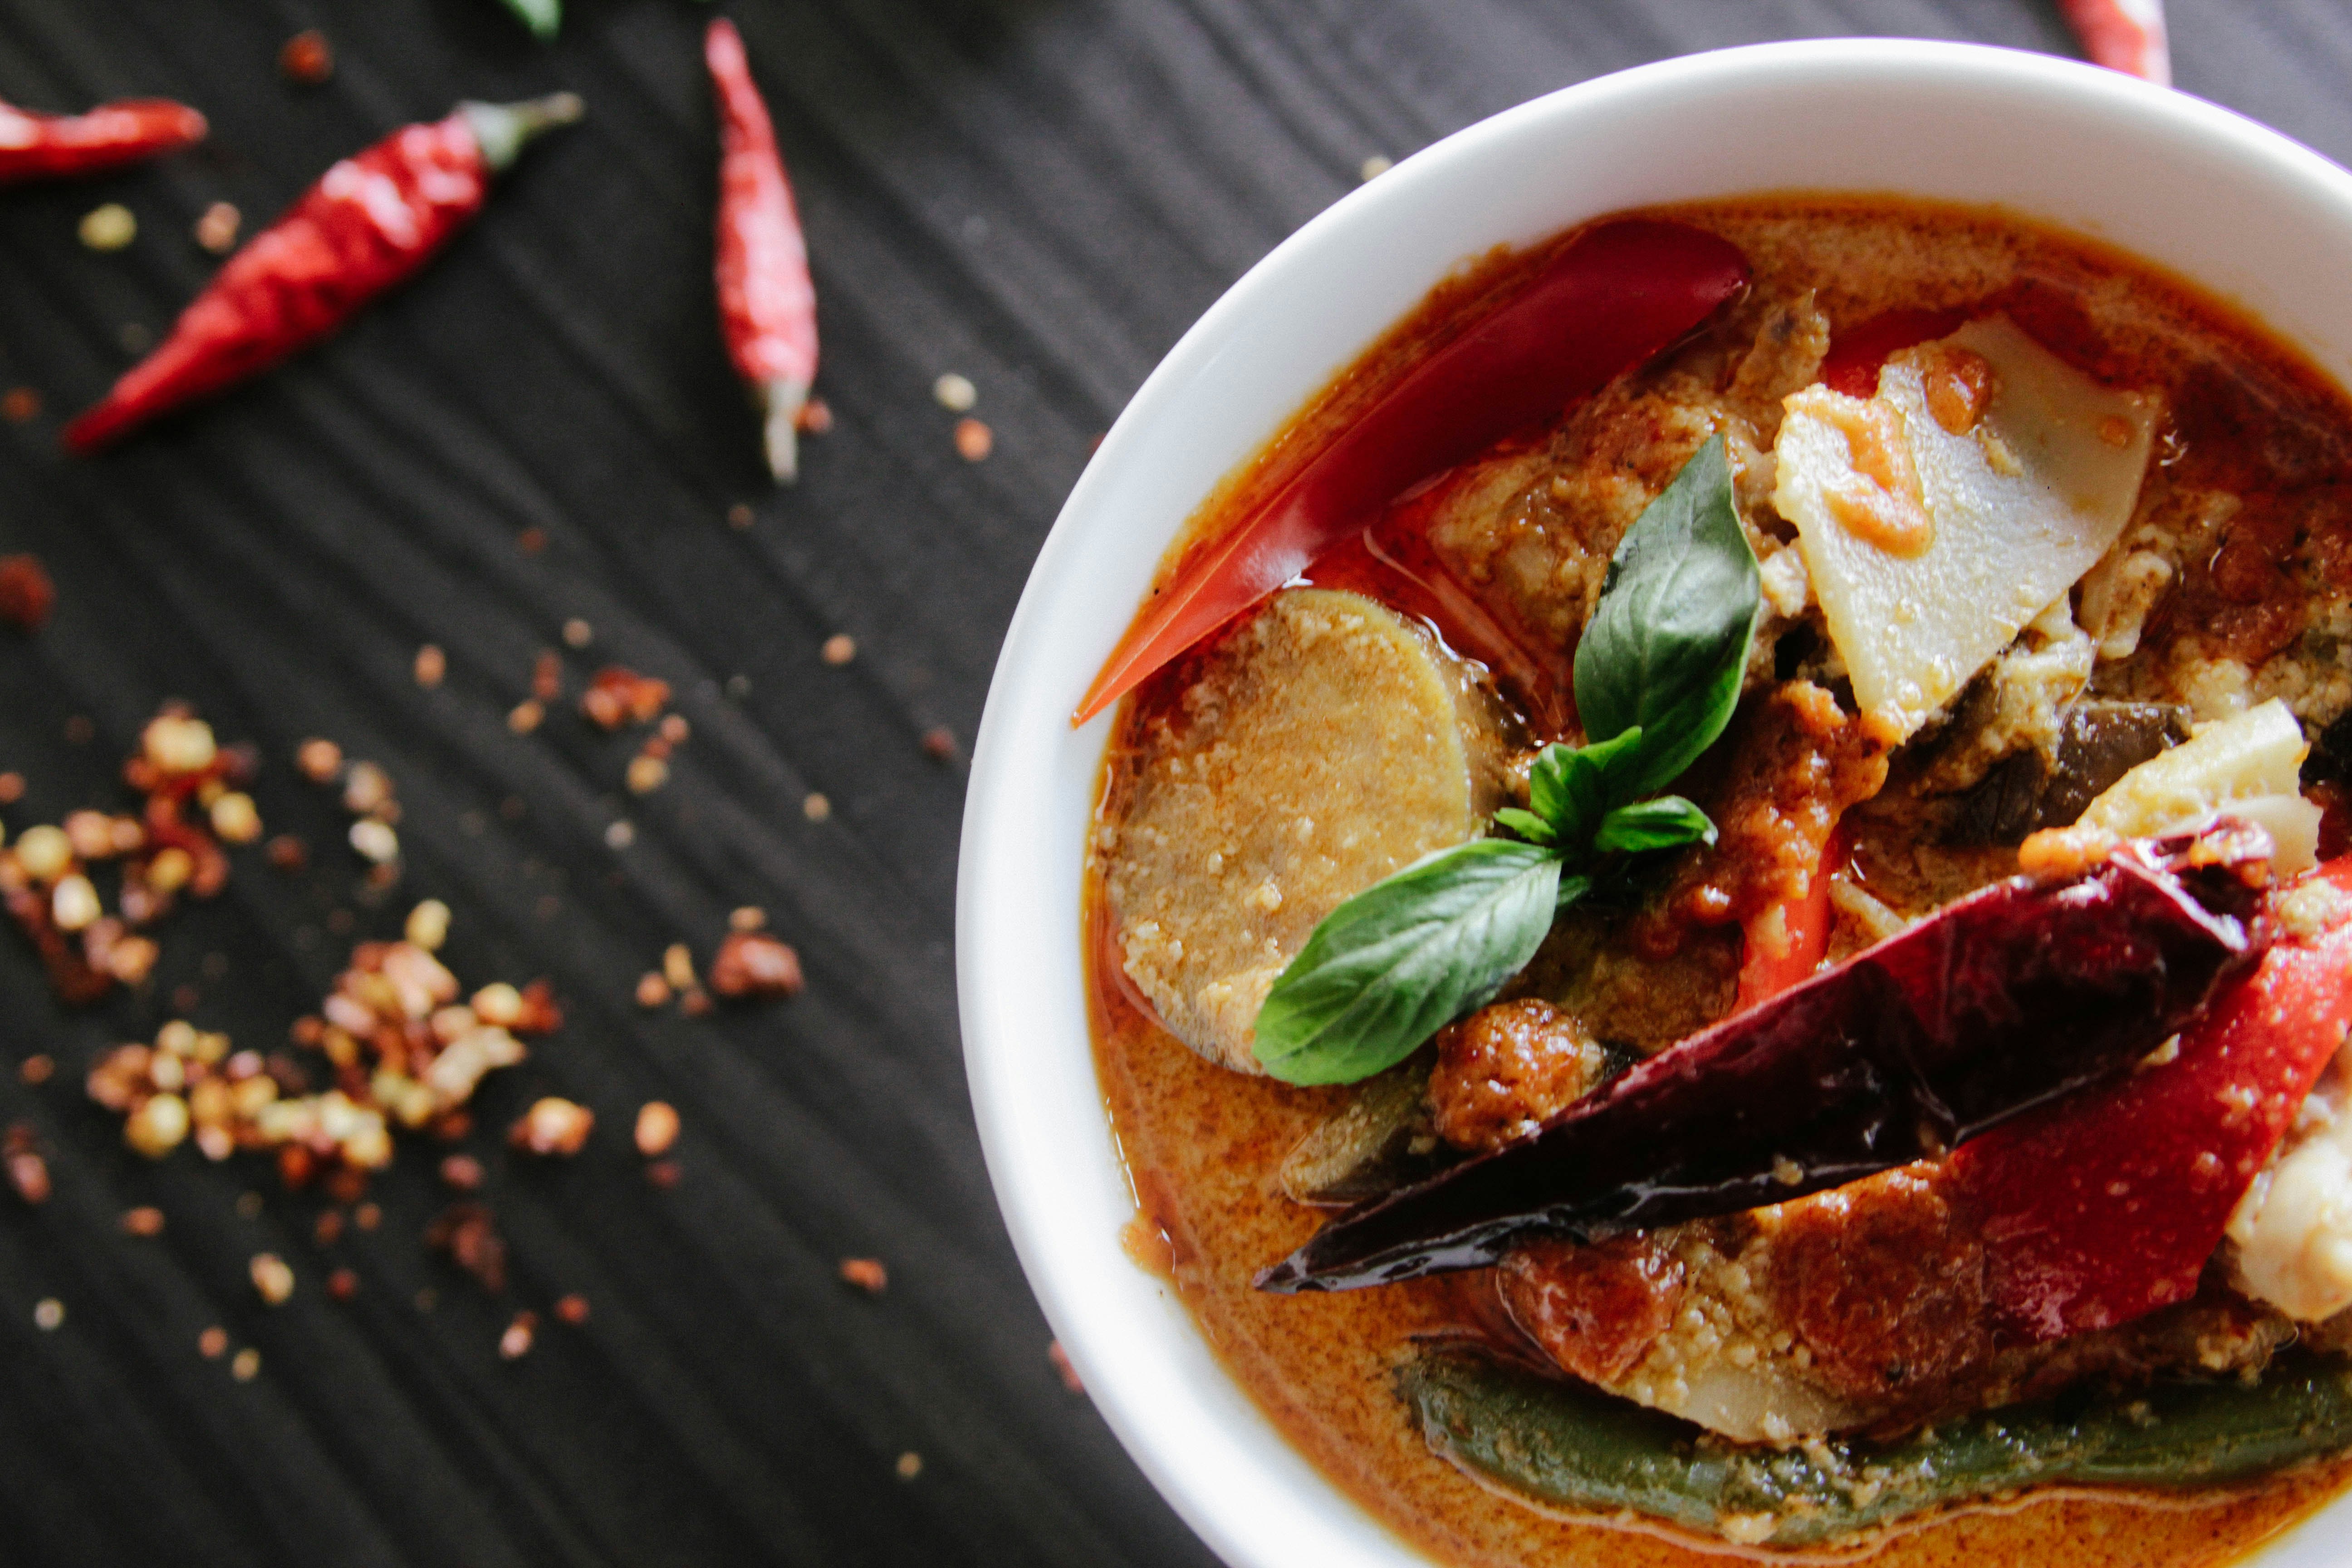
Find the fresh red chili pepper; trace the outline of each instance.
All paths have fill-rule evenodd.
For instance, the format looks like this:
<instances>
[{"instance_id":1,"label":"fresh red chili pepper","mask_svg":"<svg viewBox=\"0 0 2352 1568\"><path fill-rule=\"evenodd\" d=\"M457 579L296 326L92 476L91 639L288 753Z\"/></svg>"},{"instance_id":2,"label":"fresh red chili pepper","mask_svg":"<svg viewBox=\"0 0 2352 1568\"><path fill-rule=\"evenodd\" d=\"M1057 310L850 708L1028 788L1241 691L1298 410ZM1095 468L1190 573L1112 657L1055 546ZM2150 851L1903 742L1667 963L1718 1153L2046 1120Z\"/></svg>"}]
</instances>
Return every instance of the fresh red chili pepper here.
<instances>
[{"instance_id":1,"label":"fresh red chili pepper","mask_svg":"<svg viewBox=\"0 0 2352 1568\"><path fill-rule=\"evenodd\" d=\"M1308 567L1323 552L1368 523L1400 492L1597 389L1676 341L1743 289L1749 276L1744 258L1727 241L1685 225L1629 219L1592 228L1563 247L1520 292L1408 373L1259 510L1226 537L1185 561L1130 626L1080 702L1073 721L1083 722L1219 626Z\"/></svg>"},{"instance_id":2,"label":"fresh red chili pepper","mask_svg":"<svg viewBox=\"0 0 2352 1568\"><path fill-rule=\"evenodd\" d=\"M2168 41L2161 0L2058 0L2062 14L2094 63L2168 86L2170 78Z\"/></svg>"},{"instance_id":3,"label":"fresh red chili pepper","mask_svg":"<svg viewBox=\"0 0 2352 1568\"><path fill-rule=\"evenodd\" d=\"M1782 923L1778 953L1759 939L1753 923L1744 934L1743 954L1733 1012L1738 1013L1763 1003L1811 977L1819 968L1827 952L1832 921L1830 889L1832 872L1845 860L1849 836L1843 822L1831 834L1812 870L1804 894L1774 907Z\"/></svg>"},{"instance_id":4,"label":"fresh red chili pepper","mask_svg":"<svg viewBox=\"0 0 2352 1568\"><path fill-rule=\"evenodd\" d=\"M1528 1230L1588 1238L1748 1210L1848 1183L1960 1145L2014 1118L2118 1073L2200 1016L2223 984L2252 966L2260 945L2238 916L2252 901L2231 862L2246 852L2223 843L2220 866L2202 869L2171 841L2127 846L2074 879L2046 883L2019 877L1981 889L1765 1003L1666 1048L1552 1118L1534 1135L1347 1212L1256 1281L1279 1292L1352 1289L1491 1264Z\"/></svg>"},{"instance_id":5,"label":"fresh red chili pepper","mask_svg":"<svg viewBox=\"0 0 2352 1568\"><path fill-rule=\"evenodd\" d=\"M156 416L258 374L333 333L367 303L419 270L484 205L491 174L510 165L523 146L541 131L578 120L583 109L577 97L567 93L512 106L465 103L443 121L406 126L377 144L335 164L277 221L241 248L182 314L167 339L64 432L68 448L88 455Z\"/></svg>"},{"instance_id":6,"label":"fresh red chili pepper","mask_svg":"<svg viewBox=\"0 0 2352 1568\"><path fill-rule=\"evenodd\" d=\"M205 117L192 108L166 100L134 100L100 106L79 115L55 115L0 104L0 183L97 174L173 152L202 141L208 130Z\"/></svg>"},{"instance_id":7,"label":"fresh red chili pepper","mask_svg":"<svg viewBox=\"0 0 2352 1568\"><path fill-rule=\"evenodd\" d=\"M2352 1027L2352 921L2309 940L2284 941L2179 1038L2177 1058L2017 1121L1957 1151L1949 1174L1980 1220L1988 1246L1993 1303L2006 1329L2025 1340L2047 1340L2117 1324L2191 1296L2233 1210ZM2352 891L2352 859L2338 859L2314 874Z\"/></svg>"},{"instance_id":8,"label":"fresh red chili pepper","mask_svg":"<svg viewBox=\"0 0 2352 1568\"><path fill-rule=\"evenodd\" d=\"M706 60L716 88L721 142L716 277L722 328L732 363L759 401L763 415L765 458L777 482L791 482L796 472L796 430L819 362L815 300L803 236L768 111L752 79L740 35L729 20L712 21L706 35Z\"/></svg>"}]
</instances>

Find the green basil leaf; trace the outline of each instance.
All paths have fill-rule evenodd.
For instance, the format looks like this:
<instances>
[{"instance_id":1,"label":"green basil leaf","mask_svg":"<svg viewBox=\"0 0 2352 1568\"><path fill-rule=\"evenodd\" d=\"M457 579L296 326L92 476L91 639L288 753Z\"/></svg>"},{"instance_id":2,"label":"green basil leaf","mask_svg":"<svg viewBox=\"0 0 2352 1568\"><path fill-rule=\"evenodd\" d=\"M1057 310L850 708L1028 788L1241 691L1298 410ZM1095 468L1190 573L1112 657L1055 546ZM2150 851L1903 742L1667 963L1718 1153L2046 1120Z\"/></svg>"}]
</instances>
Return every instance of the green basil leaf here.
<instances>
[{"instance_id":1,"label":"green basil leaf","mask_svg":"<svg viewBox=\"0 0 2352 1568\"><path fill-rule=\"evenodd\" d=\"M1633 852L1675 847L1699 840L1713 845L1717 833L1708 816L1695 804L1681 796L1664 796L1614 807L1603 818L1593 838L1596 852L1623 851Z\"/></svg>"},{"instance_id":2,"label":"green basil leaf","mask_svg":"<svg viewBox=\"0 0 2352 1568\"><path fill-rule=\"evenodd\" d=\"M1497 808L1493 821L1534 844L1548 846L1554 844L1556 834L1552 824L1533 813L1512 805Z\"/></svg>"},{"instance_id":3,"label":"green basil leaf","mask_svg":"<svg viewBox=\"0 0 2352 1568\"><path fill-rule=\"evenodd\" d=\"M1277 1079L1301 1085L1359 1081L1400 1061L1445 1024L1483 1004L1531 960L1551 926L1560 879L1561 858L1549 847L1486 837L1433 853L1344 902L1318 924L1306 945L1276 982L1256 1018L1255 1050L1260 1063Z\"/></svg>"},{"instance_id":4,"label":"green basil leaf","mask_svg":"<svg viewBox=\"0 0 2352 1568\"><path fill-rule=\"evenodd\" d=\"M1628 531L1612 557L1596 611L1580 640L1574 661L1574 690L1587 735L1604 742L1638 724L1643 741L1612 777L1618 798L1643 795L1670 784L1722 732L1736 702L1761 599L1758 565L1738 521L1723 437L1709 439Z\"/></svg>"},{"instance_id":5,"label":"green basil leaf","mask_svg":"<svg viewBox=\"0 0 2352 1568\"><path fill-rule=\"evenodd\" d=\"M1579 748L1557 742L1548 745L1538 754L1529 772L1529 803L1533 812L1551 825L1557 843L1579 851L1593 833L1615 794L1611 774L1638 752L1643 735L1638 725L1601 744Z\"/></svg>"},{"instance_id":6,"label":"green basil leaf","mask_svg":"<svg viewBox=\"0 0 2352 1568\"><path fill-rule=\"evenodd\" d=\"M1563 909L1583 898L1594 886L1594 879L1588 875L1564 875L1560 878L1555 901L1555 909Z\"/></svg>"}]
</instances>

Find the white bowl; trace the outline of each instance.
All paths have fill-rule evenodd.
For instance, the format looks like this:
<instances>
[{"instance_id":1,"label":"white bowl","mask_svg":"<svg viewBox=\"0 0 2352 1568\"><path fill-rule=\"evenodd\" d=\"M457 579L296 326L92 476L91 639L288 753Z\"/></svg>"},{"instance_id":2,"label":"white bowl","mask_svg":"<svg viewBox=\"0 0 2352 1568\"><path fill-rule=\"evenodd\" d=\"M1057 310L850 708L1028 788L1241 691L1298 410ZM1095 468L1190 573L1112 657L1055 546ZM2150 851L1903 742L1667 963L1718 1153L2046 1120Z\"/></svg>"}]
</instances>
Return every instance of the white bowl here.
<instances>
[{"instance_id":1,"label":"white bowl","mask_svg":"<svg viewBox=\"0 0 2352 1568\"><path fill-rule=\"evenodd\" d=\"M1763 46L1676 59L1581 84L1514 109L1445 139L1336 203L1255 266L1176 345L1126 409L1069 498L1034 567L1002 650L974 754L962 839L957 920L961 1023L975 1111L997 1197L1031 1284L1096 1403L1150 1479L1213 1549L1234 1565L1391 1568L1424 1562L1299 1457L1223 1371L1171 1289L1122 1254L1118 1232L1134 1212L1090 1055L1078 917L1082 852L1108 719L1073 731L1067 716L1133 614L1177 529L1223 477L1456 264L1497 244L1532 241L1621 207L1779 190L1885 192L2002 206L2109 242L2169 268L2250 310L2341 383L2352 370L2352 174L2273 132L2195 99L2051 57L1942 43L1853 40ZM2338 1502L2259 1556L2267 1568L2316 1568L2352 1561L2352 1500Z\"/></svg>"}]
</instances>

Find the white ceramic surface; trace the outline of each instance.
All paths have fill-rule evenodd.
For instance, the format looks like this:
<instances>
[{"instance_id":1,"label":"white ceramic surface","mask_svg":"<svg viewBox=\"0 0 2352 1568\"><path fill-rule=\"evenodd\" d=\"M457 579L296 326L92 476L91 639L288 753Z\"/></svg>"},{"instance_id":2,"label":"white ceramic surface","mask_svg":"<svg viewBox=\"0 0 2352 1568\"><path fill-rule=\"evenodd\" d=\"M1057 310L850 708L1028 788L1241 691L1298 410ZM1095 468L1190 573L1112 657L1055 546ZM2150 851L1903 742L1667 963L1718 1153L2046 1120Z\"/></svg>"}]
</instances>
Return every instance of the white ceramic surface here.
<instances>
[{"instance_id":1,"label":"white ceramic surface","mask_svg":"<svg viewBox=\"0 0 2352 1568\"><path fill-rule=\"evenodd\" d=\"M962 841L957 918L961 1025L975 1110L998 1200L1033 1287L1097 1405L1160 1491L1229 1563L1267 1568L1390 1568L1423 1561L1297 1457L1222 1370L1171 1291L1121 1254L1118 1231L1133 1212L1090 1058L1081 974L1078 894L1082 848L1108 720L1072 731L1066 716L1139 602L1168 542L1216 481L1455 264L1499 242L1528 242L1623 206L1781 189L1895 192L2003 206L2124 246L2249 307L2341 381L2352 371L2352 174L2275 133L2204 102L2051 57L1946 44L1858 40L1758 47L1671 61L1584 83L1503 113L1437 143L1332 205L1253 268L1180 342L1133 399L1072 493L1036 563L1003 648L975 750ZM2338 1568L2352 1559L2352 1502L2340 1502L2260 1557L2266 1568Z\"/></svg>"}]
</instances>

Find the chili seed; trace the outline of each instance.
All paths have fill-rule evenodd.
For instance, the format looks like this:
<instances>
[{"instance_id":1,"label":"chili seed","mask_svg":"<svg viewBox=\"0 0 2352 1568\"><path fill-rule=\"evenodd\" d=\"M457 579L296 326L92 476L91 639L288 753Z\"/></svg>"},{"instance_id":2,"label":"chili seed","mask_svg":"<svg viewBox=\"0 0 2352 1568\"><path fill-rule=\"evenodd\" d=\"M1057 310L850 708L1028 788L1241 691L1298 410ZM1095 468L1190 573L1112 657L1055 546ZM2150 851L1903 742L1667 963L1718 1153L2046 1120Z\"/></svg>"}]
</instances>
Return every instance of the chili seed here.
<instances>
[{"instance_id":1,"label":"chili seed","mask_svg":"<svg viewBox=\"0 0 2352 1568\"><path fill-rule=\"evenodd\" d=\"M258 840L263 831L263 825L252 797L242 792L229 792L215 800L210 809L210 819L215 833L224 840L237 844L247 844Z\"/></svg>"},{"instance_id":2,"label":"chili seed","mask_svg":"<svg viewBox=\"0 0 2352 1568\"><path fill-rule=\"evenodd\" d=\"M194 228L194 240L204 250L217 255L225 255L235 246L241 224L241 212L232 204L219 200L209 205L199 217Z\"/></svg>"},{"instance_id":3,"label":"chili seed","mask_svg":"<svg viewBox=\"0 0 2352 1568\"><path fill-rule=\"evenodd\" d=\"M160 1208L150 1205L140 1205L125 1211L121 1219L121 1229L128 1235L140 1237L152 1237L162 1234L165 1228L166 1219L164 1213Z\"/></svg>"},{"instance_id":4,"label":"chili seed","mask_svg":"<svg viewBox=\"0 0 2352 1568\"><path fill-rule=\"evenodd\" d=\"M585 1324L591 1317L590 1304L584 1296L575 1292L562 1297L554 1303L553 1311L558 1319L568 1325L578 1326Z\"/></svg>"},{"instance_id":5,"label":"chili seed","mask_svg":"<svg viewBox=\"0 0 2352 1568\"><path fill-rule=\"evenodd\" d=\"M86 247L95 251L107 252L121 250L133 242L137 232L137 219L130 209L119 203L107 203L93 209L81 219L79 227L79 240Z\"/></svg>"},{"instance_id":6,"label":"chili seed","mask_svg":"<svg viewBox=\"0 0 2352 1568\"><path fill-rule=\"evenodd\" d=\"M313 784L325 784L332 783L341 772L343 759L341 748L331 740L313 738L302 742L296 752L296 766L304 777Z\"/></svg>"},{"instance_id":7,"label":"chili seed","mask_svg":"<svg viewBox=\"0 0 2352 1568\"><path fill-rule=\"evenodd\" d=\"M968 416L958 421L954 428L953 437L956 452L966 461L975 463L984 460L992 453L993 433L990 426L979 419Z\"/></svg>"},{"instance_id":8,"label":"chili seed","mask_svg":"<svg viewBox=\"0 0 2352 1568\"><path fill-rule=\"evenodd\" d=\"M227 1352L228 1336L225 1329L215 1325L204 1330L198 1337L197 1347L201 1355L209 1360L215 1360Z\"/></svg>"},{"instance_id":9,"label":"chili seed","mask_svg":"<svg viewBox=\"0 0 2352 1568\"><path fill-rule=\"evenodd\" d=\"M420 647L413 660L413 675L417 685L427 689L435 689L441 685L446 675L446 658L443 649L436 645L428 643Z\"/></svg>"},{"instance_id":10,"label":"chili seed","mask_svg":"<svg viewBox=\"0 0 2352 1568\"><path fill-rule=\"evenodd\" d=\"M832 813L832 806L828 797L822 794L813 792L803 799L803 815L811 823L821 823L828 820Z\"/></svg>"},{"instance_id":11,"label":"chili seed","mask_svg":"<svg viewBox=\"0 0 2352 1568\"><path fill-rule=\"evenodd\" d=\"M53 609L56 597L54 584L37 556L20 553L0 557L0 621L28 636L44 626Z\"/></svg>"},{"instance_id":12,"label":"chili seed","mask_svg":"<svg viewBox=\"0 0 2352 1568\"><path fill-rule=\"evenodd\" d=\"M61 829L45 823L27 829L19 836L16 852L17 865L26 876L38 882L52 882L66 872L71 864L72 855L70 842Z\"/></svg>"},{"instance_id":13,"label":"chili seed","mask_svg":"<svg viewBox=\"0 0 2352 1568\"><path fill-rule=\"evenodd\" d=\"M586 620L575 617L566 621L562 629L562 637L566 645L575 649L586 647L593 639L593 628Z\"/></svg>"},{"instance_id":14,"label":"chili seed","mask_svg":"<svg viewBox=\"0 0 2352 1568\"><path fill-rule=\"evenodd\" d=\"M323 35L316 29L307 29L291 37L280 49L278 62L281 73L290 81L306 86L317 86L329 80L333 74L335 63L331 47Z\"/></svg>"},{"instance_id":15,"label":"chili seed","mask_svg":"<svg viewBox=\"0 0 2352 1568\"><path fill-rule=\"evenodd\" d=\"M427 900L421 902L411 910L404 923L404 935L408 942L429 952L437 951L446 943L452 917L448 905L438 900Z\"/></svg>"},{"instance_id":16,"label":"chili seed","mask_svg":"<svg viewBox=\"0 0 2352 1568\"><path fill-rule=\"evenodd\" d=\"M0 395L0 416L12 423L22 424L37 417L43 406L42 397L37 389L27 386L17 386Z\"/></svg>"},{"instance_id":17,"label":"chili seed","mask_svg":"<svg viewBox=\"0 0 2352 1568\"><path fill-rule=\"evenodd\" d=\"M230 1370L233 1377L241 1384L253 1381L260 1370L261 1355L257 1349L247 1347L238 1351L232 1359Z\"/></svg>"},{"instance_id":18,"label":"chili seed","mask_svg":"<svg viewBox=\"0 0 2352 1568\"><path fill-rule=\"evenodd\" d=\"M787 996L800 993L804 983L801 963L793 949L775 938L752 931L737 931L724 939L709 968L709 987L725 998Z\"/></svg>"},{"instance_id":19,"label":"chili seed","mask_svg":"<svg viewBox=\"0 0 2352 1568\"><path fill-rule=\"evenodd\" d=\"M632 759L625 771L625 785L633 794L645 795L656 791L667 782L669 772L667 763L654 755L641 754Z\"/></svg>"},{"instance_id":20,"label":"chili seed","mask_svg":"<svg viewBox=\"0 0 2352 1568\"><path fill-rule=\"evenodd\" d=\"M295 1288L295 1276L289 1266L273 1253L264 1252L254 1256L250 1261L249 1271L255 1288L266 1304L277 1307L289 1299Z\"/></svg>"},{"instance_id":21,"label":"chili seed","mask_svg":"<svg viewBox=\"0 0 2352 1568\"><path fill-rule=\"evenodd\" d=\"M533 699L526 699L509 710L506 721L509 730L518 734L532 733L543 721L545 710L541 702Z\"/></svg>"},{"instance_id":22,"label":"chili seed","mask_svg":"<svg viewBox=\"0 0 2352 1568\"><path fill-rule=\"evenodd\" d=\"M509 1143L534 1154L569 1157L577 1154L584 1145L593 1126L594 1113L587 1108L560 1097L546 1096L534 1102L509 1131Z\"/></svg>"},{"instance_id":23,"label":"chili seed","mask_svg":"<svg viewBox=\"0 0 2352 1568\"><path fill-rule=\"evenodd\" d=\"M33 1319L36 1327L43 1331L53 1331L61 1326L65 1320L65 1309L61 1301L53 1297L43 1299L35 1305Z\"/></svg>"},{"instance_id":24,"label":"chili seed","mask_svg":"<svg viewBox=\"0 0 2352 1568\"><path fill-rule=\"evenodd\" d=\"M887 1288L887 1275L886 1266L877 1258L852 1258L842 1260L838 1268L839 1276L844 1282L869 1294L878 1295Z\"/></svg>"},{"instance_id":25,"label":"chili seed","mask_svg":"<svg viewBox=\"0 0 2352 1568\"><path fill-rule=\"evenodd\" d=\"M124 1141L134 1151L151 1159L162 1159L186 1138L191 1122L187 1102L177 1094L158 1092L148 1098L132 1110L124 1122Z\"/></svg>"},{"instance_id":26,"label":"chili seed","mask_svg":"<svg viewBox=\"0 0 2352 1568\"><path fill-rule=\"evenodd\" d=\"M516 1360L528 1353L533 1346L537 1321L536 1314L527 1310L518 1312L501 1335L498 1348L499 1355L506 1360Z\"/></svg>"},{"instance_id":27,"label":"chili seed","mask_svg":"<svg viewBox=\"0 0 2352 1568\"><path fill-rule=\"evenodd\" d=\"M639 1110L635 1128L635 1143L641 1154L648 1158L656 1158L667 1152L675 1144L680 1131L680 1120L675 1109L663 1100L647 1101Z\"/></svg>"},{"instance_id":28,"label":"chili seed","mask_svg":"<svg viewBox=\"0 0 2352 1568\"><path fill-rule=\"evenodd\" d=\"M932 385L933 395L941 407L954 413L964 413L975 406L978 395L974 384L963 375L951 372L940 375Z\"/></svg>"}]
</instances>

